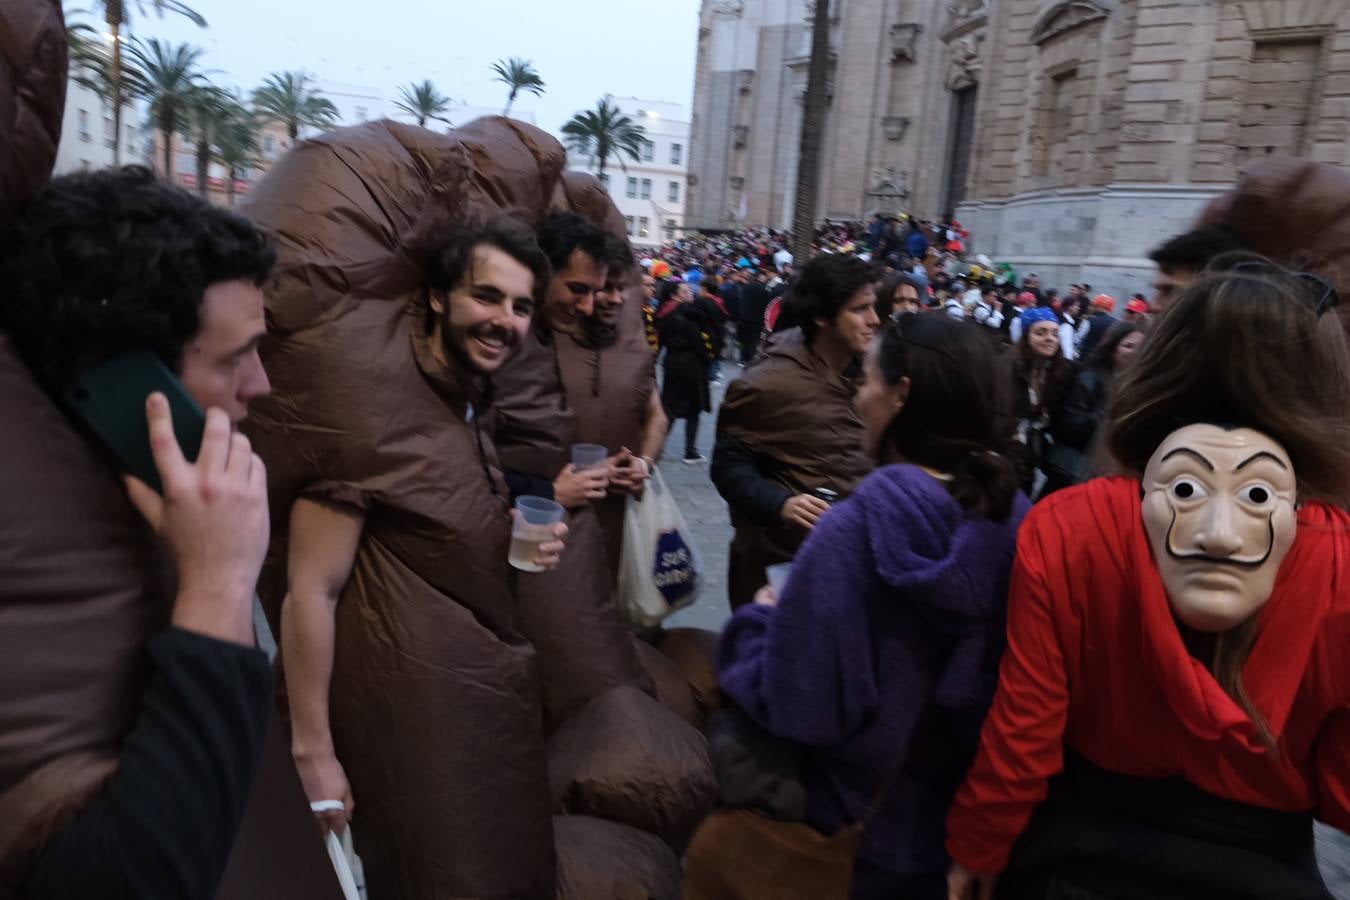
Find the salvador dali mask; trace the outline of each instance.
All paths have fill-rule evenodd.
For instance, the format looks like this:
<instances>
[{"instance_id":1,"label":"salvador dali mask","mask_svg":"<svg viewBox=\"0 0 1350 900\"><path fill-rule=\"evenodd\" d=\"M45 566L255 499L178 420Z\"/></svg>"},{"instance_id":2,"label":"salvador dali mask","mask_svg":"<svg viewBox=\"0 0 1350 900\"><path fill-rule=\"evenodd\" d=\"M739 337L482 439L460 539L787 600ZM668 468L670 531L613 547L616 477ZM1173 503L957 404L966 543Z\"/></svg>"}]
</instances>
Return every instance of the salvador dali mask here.
<instances>
[{"instance_id":1,"label":"salvador dali mask","mask_svg":"<svg viewBox=\"0 0 1350 900\"><path fill-rule=\"evenodd\" d=\"M1296 481L1292 462L1279 444L1260 432L1243 428L1230 430L1207 423L1183 427L1166 438L1149 461L1142 481L1142 517L1153 555L1175 615L1183 624L1202 632L1216 633L1233 628L1257 613L1270 598L1280 565L1294 541L1296 530Z\"/></svg>"}]
</instances>

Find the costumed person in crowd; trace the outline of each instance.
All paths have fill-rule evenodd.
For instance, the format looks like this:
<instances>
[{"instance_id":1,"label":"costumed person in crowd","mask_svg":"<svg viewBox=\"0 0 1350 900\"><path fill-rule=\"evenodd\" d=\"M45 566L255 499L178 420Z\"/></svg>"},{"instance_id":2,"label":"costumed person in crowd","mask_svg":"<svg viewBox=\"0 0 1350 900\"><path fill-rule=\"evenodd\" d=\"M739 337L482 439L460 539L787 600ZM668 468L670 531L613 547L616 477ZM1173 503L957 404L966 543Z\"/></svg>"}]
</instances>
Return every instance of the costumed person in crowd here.
<instances>
[{"instance_id":1,"label":"costumed person in crowd","mask_svg":"<svg viewBox=\"0 0 1350 900\"><path fill-rule=\"evenodd\" d=\"M1043 498L1061 489L1091 478L1097 436L1116 382L1144 341L1145 331L1141 325L1117 322L1078 371L1051 414L1048 431L1052 442L1045 452L1041 466L1047 478L1037 498Z\"/></svg>"},{"instance_id":2,"label":"costumed person in crowd","mask_svg":"<svg viewBox=\"0 0 1350 900\"><path fill-rule=\"evenodd\" d=\"M1082 361L1090 359L1098 346L1108 332L1121 321L1114 315L1116 299L1106 294L1098 294L1092 298L1090 305L1085 308L1086 318L1080 323L1076 336L1075 352L1077 360Z\"/></svg>"},{"instance_id":3,"label":"costumed person in crowd","mask_svg":"<svg viewBox=\"0 0 1350 900\"><path fill-rule=\"evenodd\" d=\"M564 171L565 153L558 141L523 123L490 116L443 135L389 121L372 122L299 143L250 194L250 213L280 237L278 276L267 286L269 337L263 347L276 398L257 413L252 435L270 470L274 537L260 592L273 620L287 592L288 549L333 562L335 547L355 556L347 577L336 564L291 587L314 612L314 624L283 629L315 643L332 634L331 687L312 695L327 697L334 753L351 781L354 831L372 896L553 898L674 897L681 877L676 850L706 808L715 789L702 736L630 682L606 691L566 718L546 714L568 681L541 678L541 660L552 647L533 648L524 630L537 624L549 572L529 574L510 567L511 503L493 440L490 380L535 332L529 307L539 316L554 285L534 232L517 219L498 216L501 196L532 216L571 210L612 225L618 214L593 177ZM301 503L307 521L320 509L364 520L352 552L350 524L291 540L292 508ZM602 611L610 595L556 590L549 599L568 613ZM627 644L605 645L615 654L582 661L596 672L631 650L631 634ZM597 580L608 580L599 534L575 560L600 559ZM535 563L568 565L545 540ZM294 672L288 657L286 677L295 714ZM573 518L579 538L586 532L585 515Z\"/></svg>"},{"instance_id":4,"label":"costumed person in crowd","mask_svg":"<svg viewBox=\"0 0 1350 900\"><path fill-rule=\"evenodd\" d=\"M1050 307L1030 307L1019 314L1021 337L1003 356L1003 367L997 382L999 393L996 410L1013 429L1020 447L1019 458L1022 474L1022 489L1030 496L1036 484L1037 472L1045 452L1045 432L1052 412L1072 379L1073 367L1060 351L1060 320Z\"/></svg>"},{"instance_id":5,"label":"costumed person in crowd","mask_svg":"<svg viewBox=\"0 0 1350 900\"><path fill-rule=\"evenodd\" d=\"M1350 830L1350 598L1350 519L1341 506L1350 491L1350 354L1334 290L1323 280L1261 263L1215 260L1214 267L1243 266L1203 276L1174 298L1122 380L1108 416L1105 442L1127 476L1098 480L1058 494L1031 512L1020 534L1009 604L1008 645L979 753L948 818L951 897L990 896L996 879L999 898L1330 898L1314 859L1313 818Z\"/></svg>"},{"instance_id":6,"label":"costumed person in crowd","mask_svg":"<svg viewBox=\"0 0 1350 900\"><path fill-rule=\"evenodd\" d=\"M1081 326L1085 323L1084 315L1089 303L1085 293L1073 294L1066 298L1060 309L1059 341L1061 354L1068 360L1073 361L1079 358L1077 350L1077 336ZM1085 286L1075 285L1075 289L1081 292Z\"/></svg>"},{"instance_id":7,"label":"costumed person in crowd","mask_svg":"<svg viewBox=\"0 0 1350 900\"><path fill-rule=\"evenodd\" d=\"M894 273L881 281L877 289L876 313L880 322L884 323L905 314L919 311L922 295L919 284L913 276L903 273Z\"/></svg>"},{"instance_id":8,"label":"costumed person in crowd","mask_svg":"<svg viewBox=\"0 0 1350 900\"><path fill-rule=\"evenodd\" d=\"M700 415L712 409L709 381L710 352L703 336L709 325L703 312L694 304L691 290L687 284L676 281L663 284L660 292L661 306L657 316L658 333L664 354L664 363L661 401L669 422L680 420L684 423L684 462L691 464L703 462L704 458L697 448Z\"/></svg>"},{"instance_id":9,"label":"costumed person in crowd","mask_svg":"<svg viewBox=\"0 0 1350 900\"><path fill-rule=\"evenodd\" d=\"M769 587L735 613L723 636L718 678L728 697L762 728L799 746L806 797L805 821L827 836L862 820L867 826L852 882L852 898L946 898L943 814L974 756L981 723L992 699L1003 641L1004 609L1017 529L1029 506L1018 490L1019 475L990 407L994 373L986 344L975 331L943 317L907 315L885 329L871 347L857 401L865 426L865 448L881 467L822 520L800 548L780 597Z\"/></svg>"},{"instance_id":10,"label":"costumed person in crowd","mask_svg":"<svg viewBox=\"0 0 1350 900\"><path fill-rule=\"evenodd\" d=\"M6 432L0 448L0 723L0 894L6 898L251 898L269 896L340 900L341 890L306 802L274 701L272 668L253 631L254 593L268 540L267 471L237 427L270 388L256 349L264 333L262 291L276 257L270 242L255 225L133 167L58 178L28 197L11 223L12 206L31 191L12 180L22 160L36 179L50 170L56 147L21 128L0 141L0 285L0 401ZM66 59L63 51L11 70L31 79L20 103L42 125L60 124ZM0 53L9 61L16 50L3 36L40 35L65 48L59 7L33 3L0 11ZM206 411L204 426L184 418L191 403ZM153 471L134 467L138 453Z\"/></svg>"},{"instance_id":11,"label":"costumed person in crowd","mask_svg":"<svg viewBox=\"0 0 1350 900\"><path fill-rule=\"evenodd\" d=\"M1143 294L1136 294L1126 303L1125 316L1125 321L1137 325L1146 325L1151 319L1151 309Z\"/></svg>"},{"instance_id":12,"label":"costumed person in crowd","mask_svg":"<svg viewBox=\"0 0 1350 900\"><path fill-rule=\"evenodd\" d=\"M1001 336L1004 322L1004 317L998 289L992 285L987 285L983 290L981 298L976 304L972 312L972 318L975 323Z\"/></svg>"},{"instance_id":13,"label":"costumed person in crowd","mask_svg":"<svg viewBox=\"0 0 1350 900\"><path fill-rule=\"evenodd\" d=\"M490 407L488 380L520 349L548 279L549 265L524 222L503 218L447 234L427 256L424 290L407 301L370 299L297 338L269 341L266 357L276 373L276 400L260 410L251 433L272 467L274 517L285 574L280 641L294 731L293 752L311 802L341 801L344 809L319 814L326 826L338 831L352 818L372 895L550 897L554 888L554 859L535 653L519 632L507 558L512 529L509 495L482 421ZM292 314L293 284L284 281L268 308L281 328ZM541 544L536 565L556 565L562 544ZM269 221L275 193L263 192L261 218ZM349 365L358 347L366 365Z\"/></svg>"},{"instance_id":14,"label":"costumed person in crowd","mask_svg":"<svg viewBox=\"0 0 1350 900\"><path fill-rule=\"evenodd\" d=\"M617 575L621 550L626 496L640 492L663 448L669 423L662 408L655 381L655 360L645 340L643 317L643 289L636 279L637 269L626 239L606 234L606 274L603 288L595 295L593 315L583 316L579 331L557 334L558 363L566 395L575 420L577 441L604 446L615 463L610 472L609 495L593 504L606 538L607 557L612 577Z\"/></svg>"},{"instance_id":15,"label":"costumed person in crowd","mask_svg":"<svg viewBox=\"0 0 1350 900\"><path fill-rule=\"evenodd\" d=\"M726 325L731 317L727 307L721 295L721 278L712 274L694 286L695 293L694 304L704 319L704 339L710 359L709 376L711 381L721 383L721 356L725 345L726 335Z\"/></svg>"},{"instance_id":16,"label":"costumed person in crowd","mask_svg":"<svg viewBox=\"0 0 1350 900\"><path fill-rule=\"evenodd\" d=\"M854 257L824 254L808 262L793 287L790 304L799 326L773 338L763 355L730 385L719 414L711 480L728 504L735 529L728 568L728 588L733 609L750 602L763 582L765 567L788 561L830 505L830 499L849 495L873 467L863 449L862 424L853 405L862 356L880 324L875 311L874 277L870 266Z\"/></svg>"}]
</instances>

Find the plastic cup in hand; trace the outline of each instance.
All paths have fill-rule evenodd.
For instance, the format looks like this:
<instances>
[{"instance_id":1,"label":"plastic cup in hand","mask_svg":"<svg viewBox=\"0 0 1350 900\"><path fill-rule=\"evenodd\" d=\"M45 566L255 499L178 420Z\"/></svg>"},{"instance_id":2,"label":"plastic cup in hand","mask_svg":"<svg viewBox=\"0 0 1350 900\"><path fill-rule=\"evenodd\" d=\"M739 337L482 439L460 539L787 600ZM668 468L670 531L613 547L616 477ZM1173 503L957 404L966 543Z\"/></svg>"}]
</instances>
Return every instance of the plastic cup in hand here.
<instances>
[{"instance_id":1,"label":"plastic cup in hand","mask_svg":"<svg viewBox=\"0 0 1350 900\"><path fill-rule=\"evenodd\" d=\"M601 445L587 444L576 444L571 447L573 467L579 472L604 468L607 464L609 456L607 448Z\"/></svg>"},{"instance_id":2,"label":"plastic cup in hand","mask_svg":"<svg viewBox=\"0 0 1350 900\"><path fill-rule=\"evenodd\" d=\"M781 598L790 573L792 569L792 563L783 563L766 567L768 582L776 597Z\"/></svg>"},{"instance_id":3,"label":"plastic cup in hand","mask_svg":"<svg viewBox=\"0 0 1350 900\"><path fill-rule=\"evenodd\" d=\"M525 572L536 573L544 571L544 567L537 562L541 546L554 540L554 525L562 521L564 514L563 507L553 501L538 497L524 496L517 499L515 506L517 513L513 529L508 561L512 567Z\"/></svg>"}]
</instances>

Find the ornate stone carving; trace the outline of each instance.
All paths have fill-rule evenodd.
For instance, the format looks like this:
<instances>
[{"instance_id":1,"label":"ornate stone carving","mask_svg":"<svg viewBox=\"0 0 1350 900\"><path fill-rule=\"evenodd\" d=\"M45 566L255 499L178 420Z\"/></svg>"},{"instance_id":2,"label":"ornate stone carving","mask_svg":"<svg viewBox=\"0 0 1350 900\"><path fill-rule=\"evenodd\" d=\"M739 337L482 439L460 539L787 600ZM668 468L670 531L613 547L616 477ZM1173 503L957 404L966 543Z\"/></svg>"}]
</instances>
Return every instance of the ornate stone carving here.
<instances>
[{"instance_id":1,"label":"ornate stone carving","mask_svg":"<svg viewBox=\"0 0 1350 900\"><path fill-rule=\"evenodd\" d=\"M725 16L734 18L738 18L744 13L744 3L740 0L722 0L712 5L710 13L714 16Z\"/></svg>"},{"instance_id":2,"label":"ornate stone carving","mask_svg":"<svg viewBox=\"0 0 1350 900\"><path fill-rule=\"evenodd\" d=\"M755 69L742 69L738 71L737 82L737 89L739 94L744 95L748 95L751 91L755 74Z\"/></svg>"},{"instance_id":3,"label":"ornate stone carving","mask_svg":"<svg viewBox=\"0 0 1350 900\"><path fill-rule=\"evenodd\" d=\"M1088 23L1109 17L1109 11L1104 5L1096 0L1064 0L1055 4L1040 17L1031 32L1030 40L1035 45L1041 45L1054 38Z\"/></svg>"},{"instance_id":4,"label":"ornate stone carving","mask_svg":"<svg viewBox=\"0 0 1350 900\"><path fill-rule=\"evenodd\" d=\"M946 85L949 90L960 90L979 83L982 64L982 54L985 37L982 32L975 32L964 35L951 44L949 49L951 54Z\"/></svg>"},{"instance_id":5,"label":"ornate stone carving","mask_svg":"<svg viewBox=\"0 0 1350 900\"><path fill-rule=\"evenodd\" d=\"M917 41L924 28L920 23L897 23L892 26L890 31L891 41L891 64L903 62L913 63L917 57Z\"/></svg>"},{"instance_id":6,"label":"ornate stone carving","mask_svg":"<svg viewBox=\"0 0 1350 900\"><path fill-rule=\"evenodd\" d=\"M871 185L866 195L872 205L872 211L892 215L900 212L901 205L910 195L908 184L908 172L901 172L897 175L895 168L887 167L883 169L875 169L872 174Z\"/></svg>"},{"instance_id":7,"label":"ornate stone carving","mask_svg":"<svg viewBox=\"0 0 1350 900\"><path fill-rule=\"evenodd\" d=\"M733 191L739 191L743 189L745 181L744 177L738 176L731 176L729 179L729 185Z\"/></svg>"},{"instance_id":8,"label":"ornate stone carving","mask_svg":"<svg viewBox=\"0 0 1350 900\"><path fill-rule=\"evenodd\" d=\"M898 116L884 116L881 122L884 135L888 141L897 142L902 141L911 122L910 117Z\"/></svg>"},{"instance_id":9,"label":"ornate stone carving","mask_svg":"<svg viewBox=\"0 0 1350 900\"><path fill-rule=\"evenodd\" d=\"M943 40L949 40L986 23L989 15L989 0L950 0L947 4L947 17L943 32Z\"/></svg>"},{"instance_id":10,"label":"ornate stone carving","mask_svg":"<svg viewBox=\"0 0 1350 900\"><path fill-rule=\"evenodd\" d=\"M737 125L733 127L733 145L735 149L743 149L747 146L749 127L745 125Z\"/></svg>"},{"instance_id":11,"label":"ornate stone carving","mask_svg":"<svg viewBox=\"0 0 1350 900\"><path fill-rule=\"evenodd\" d=\"M693 172L689 172L687 176L687 185L690 187L696 187L699 183L699 176Z\"/></svg>"}]
</instances>

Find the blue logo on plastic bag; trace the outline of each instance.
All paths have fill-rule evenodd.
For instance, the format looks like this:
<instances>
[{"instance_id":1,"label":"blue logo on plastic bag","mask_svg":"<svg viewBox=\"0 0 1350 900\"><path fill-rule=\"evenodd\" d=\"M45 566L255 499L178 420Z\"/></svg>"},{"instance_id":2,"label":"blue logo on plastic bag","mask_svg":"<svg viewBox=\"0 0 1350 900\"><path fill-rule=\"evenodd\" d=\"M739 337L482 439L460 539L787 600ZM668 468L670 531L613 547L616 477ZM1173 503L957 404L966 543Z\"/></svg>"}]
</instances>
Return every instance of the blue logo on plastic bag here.
<instances>
[{"instance_id":1,"label":"blue logo on plastic bag","mask_svg":"<svg viewBox=\"0 0 1350 900\"><path fill-rule=\"evenodd\" d=\"M674 606L694 594L697 588L697 573L692 552L678 530L673 529L661 532L657 542L654 571L654 583L668 604Z\"/></svg>"}]
</instances>

